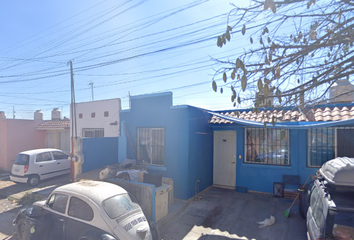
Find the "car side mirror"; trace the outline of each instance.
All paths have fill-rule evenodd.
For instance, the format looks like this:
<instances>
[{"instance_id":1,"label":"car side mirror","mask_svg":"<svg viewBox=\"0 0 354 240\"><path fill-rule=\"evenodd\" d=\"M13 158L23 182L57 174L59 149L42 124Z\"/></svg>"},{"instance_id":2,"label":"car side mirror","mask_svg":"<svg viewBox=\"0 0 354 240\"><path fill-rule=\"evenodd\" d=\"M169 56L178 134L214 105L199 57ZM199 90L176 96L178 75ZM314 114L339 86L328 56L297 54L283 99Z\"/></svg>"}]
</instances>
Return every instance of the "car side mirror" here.
<instances>
[{"instance_id":1,"label":"car side mirror","mask_svg":"<svg viewBox=\"0 0 354 240\"><path fill-rule=\"evenodd\" d=\"M40 217L42 212L42 208L38 206L32 206L26 209L26 216L33 218L34 217Z\"/></svg>"}]
</instances>

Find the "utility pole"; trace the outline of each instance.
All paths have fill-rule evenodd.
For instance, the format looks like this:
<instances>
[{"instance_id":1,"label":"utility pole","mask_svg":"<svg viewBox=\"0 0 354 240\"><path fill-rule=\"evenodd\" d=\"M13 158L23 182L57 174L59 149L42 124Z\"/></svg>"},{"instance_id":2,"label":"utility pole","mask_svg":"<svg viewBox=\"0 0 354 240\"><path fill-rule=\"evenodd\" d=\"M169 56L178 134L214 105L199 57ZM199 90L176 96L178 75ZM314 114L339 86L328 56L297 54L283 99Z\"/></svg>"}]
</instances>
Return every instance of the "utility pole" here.
<instances>
[{"instance_id":1,"label":"utility pole","mask_svg":"<svg viewBox=\"0 0 354 240\"><path fill-rule=\"evenodd\" d=\"M93 87L93 83L91 80L89 84L91 86L92 94L92 101L94 101L94 94Z\"/></svg>"},{"instance_id":2,"label":"utility pole","mask_svg":"<svg viewBox=\"0 0 354 240\"><path fill-rule=\"evenodd\" d=\"M13 119L15 119L15 112L16 114L15 110L14 105L13 108Z\"/></svg>"}]
</instances>

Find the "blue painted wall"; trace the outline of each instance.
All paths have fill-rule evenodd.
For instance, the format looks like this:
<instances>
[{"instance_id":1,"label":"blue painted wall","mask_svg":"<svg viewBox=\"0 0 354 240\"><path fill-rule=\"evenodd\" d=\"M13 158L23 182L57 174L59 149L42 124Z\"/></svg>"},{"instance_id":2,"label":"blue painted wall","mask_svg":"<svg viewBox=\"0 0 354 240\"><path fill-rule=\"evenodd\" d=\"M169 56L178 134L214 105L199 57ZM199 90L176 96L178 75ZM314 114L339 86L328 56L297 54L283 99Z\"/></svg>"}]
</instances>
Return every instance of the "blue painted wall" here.
<instances>
[{"instance_id":1,"label":"blue painted wall","mask_svg":"<svg viewBox=\"0 0 354 240\"><path fill-rule=\"evenodd\" d=\"M307 140L306 130L290 130L290 159L291 163L290 166L279 166L244 163L245 154L244 149L245 138L244 137L244 127L240 126L227 126L223 127L215 127L214 131L231 130L235 130L237 133L236 152L237 156L236 177L236 187L246 187L250 190L264 192L273 193L273 182L282 182L282 175L300 175L300 183L304 183L310 174L315 174L318 168L308 168L306 164L307 158Z\"/></svg>"},{"instance_id":2,"label":"blue painted wall","mask_svg":"<svg viewBox=\"0 0 354 240\"><path fill-rule=\"evenodd\" d=\"M83 145L84 163L82 166L82 171L85 172L104 167L105 166L114 164L118 162L118 137L113 137L107 138L83 138Z\"/></svg>"},{"instance_id":3,"label":"blue painted wall","mask_svg":"<svg viewBox=\"0 0 354 240\"><path fill-rule=\"evenodd\" d=\"M172 92L158 94L142 95L131 98L131 109L121 111L121 121L125 121L126 127L133 144L133 148L128 139L126 146L127 157L136 159L133 149L137 147L137 128L142 127L160 127L165 128L165 166L161 167L154 166L147 169L154 173L158 172L162 173L164 177L172 178L174 182L174 194L176 198L183 199L188 199L194 196L194 183L196 179L201 179L200 191L211 185L212 181L212 140L211 129L207 128L207 122L210 115L197 108L186 106L172 106ZM205 151L205 146L209 146L210 150ZM204 132L208 135L200 134L195 132ZM204 166L205 172L199 167ZM195 166L199 168L194 170Z\"/></svg>"},{"instance_id":4,"label":"blue painted wall","mask_svg":"<svg viewBox=\"0 0 354 240\"><path fill-rule=\"evenodd\" d=\"M207 127L207 123L211 116L207 113L193 107L189 107L189 167L188 186L187 184L188 192L188 196L194 196L197 190L198 192L202 191L213 184L213 132L211 127ZM201 182L196 183L197 179Z\"/></svg>"}]
</instances>

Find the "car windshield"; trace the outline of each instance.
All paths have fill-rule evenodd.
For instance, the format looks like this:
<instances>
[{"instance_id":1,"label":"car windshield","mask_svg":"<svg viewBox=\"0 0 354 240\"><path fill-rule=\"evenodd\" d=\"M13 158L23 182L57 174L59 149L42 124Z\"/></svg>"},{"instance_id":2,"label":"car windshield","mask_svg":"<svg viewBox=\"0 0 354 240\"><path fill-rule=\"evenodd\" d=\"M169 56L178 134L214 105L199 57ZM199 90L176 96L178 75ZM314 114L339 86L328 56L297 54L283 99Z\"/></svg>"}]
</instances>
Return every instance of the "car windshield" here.
<instances>
[{"instance_id":1,"label":"car windshield","mask_svg":"<svg viewBox=\"0 0 354 240\"><path fill-rule=\"evenodd\" d=\"M27 165L29 162L29 155L23 154L18 154L16 159L14 163L18 165Z\"/></svg>"},{"instance_id":2,"label":"car windshield","mask_svg":"<svg viewBox=\"0 0 354 240\"><path fill-rule=\"evenodd\" d=\"M139 208L139 206L135 199L128 194L120 194L122 195L117 195L113 197L107 199L102 202L102 206L109 217L113 219L118 217L124 214L132 211Z\"/></svg>"}]
</instances>

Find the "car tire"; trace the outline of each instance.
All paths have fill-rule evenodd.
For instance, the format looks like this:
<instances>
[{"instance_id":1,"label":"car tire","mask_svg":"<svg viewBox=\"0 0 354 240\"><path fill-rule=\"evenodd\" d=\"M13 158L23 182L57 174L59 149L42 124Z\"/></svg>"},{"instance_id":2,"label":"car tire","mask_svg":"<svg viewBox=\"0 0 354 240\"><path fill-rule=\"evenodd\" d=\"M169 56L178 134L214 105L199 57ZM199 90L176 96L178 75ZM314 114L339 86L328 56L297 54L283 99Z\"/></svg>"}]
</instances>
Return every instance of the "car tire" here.
<instances>
[{"instance_id":1,"label":"car tire","mask_svg":"<svg viewBox=\"0 0 354 240\"><path fill-rule=\"evenodd\" d=\"M40 180L39 176L37 175L33 175L29 177L27 181L27 184L32 187L33 187L37 186Z\"/></svg>"},{"instance_id":2,"label":"car tire","mask_svg":"<svg viewBox=\"0 0 354 240\"><path fill-rule=\"evenodd\" d=\"M25 218L20 218L22 219L19 219L16 225L16 231L17 239L20 240L24 240L25 238L26 223Z\"/></svg>"},{"instance_id":3,"label":"car tire","mask_svg":"<svg viewBox=\"0 0 354 240\"><path fill-rule=\"evenodd\" d=\"M304 208L303 204L304 206L303 201L301 197L299 200L299 212L300 216L304 219L306 219Z\"/></svg>"}]
</instances>

